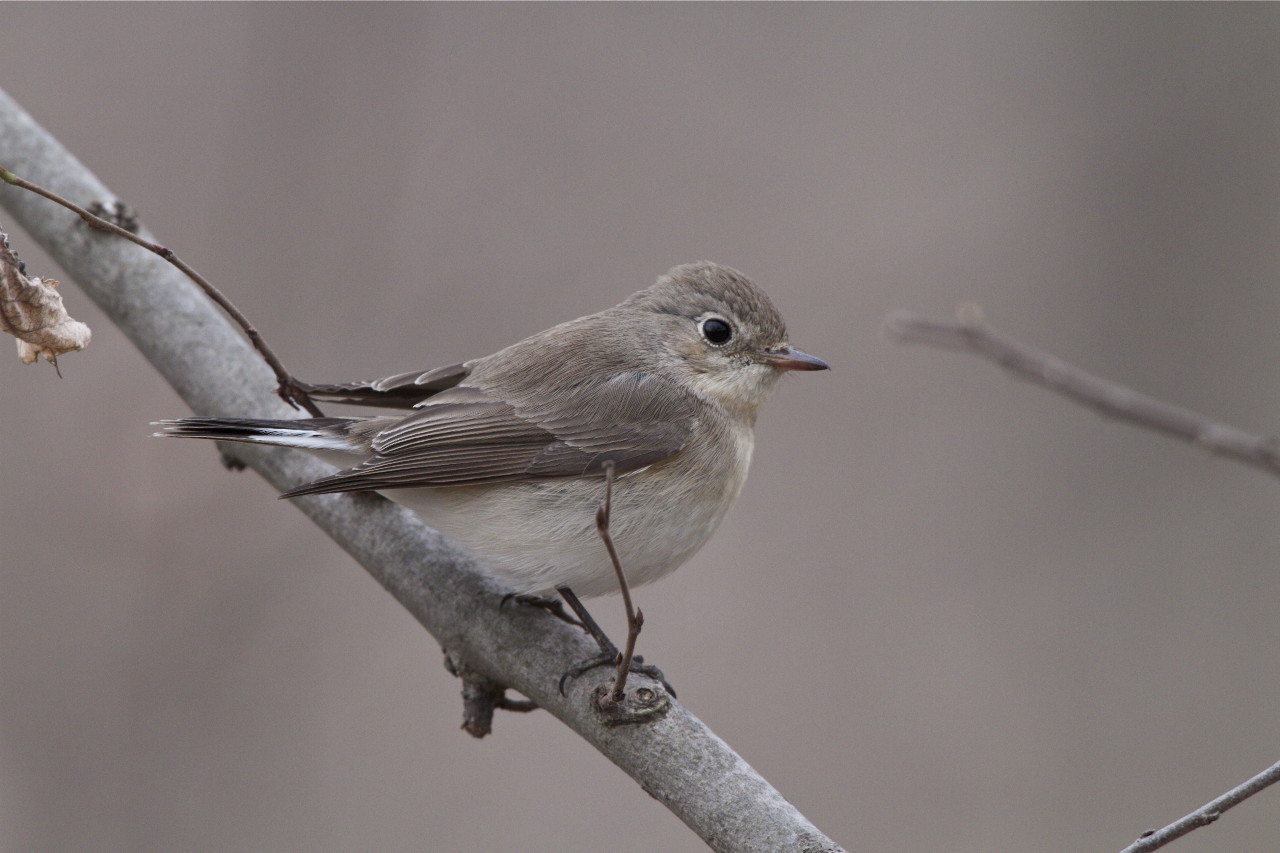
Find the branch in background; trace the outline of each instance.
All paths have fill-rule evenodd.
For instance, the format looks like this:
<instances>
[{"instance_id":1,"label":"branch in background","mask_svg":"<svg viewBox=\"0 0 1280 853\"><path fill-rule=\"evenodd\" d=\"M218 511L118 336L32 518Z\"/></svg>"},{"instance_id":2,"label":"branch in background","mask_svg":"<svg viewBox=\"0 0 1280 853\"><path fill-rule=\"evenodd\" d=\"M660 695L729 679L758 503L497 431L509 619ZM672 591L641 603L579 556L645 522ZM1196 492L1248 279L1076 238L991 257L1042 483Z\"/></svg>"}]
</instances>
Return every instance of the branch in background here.
<instances>
[{"instance_id":1,"label":"branch in background","mask_svg":"<svg viewBox=\"0 0 1280 853\"><path fill-rule=\"evenodd\" d=\"M917 343L974 354L989 359L1022 377L1109 416L1186 440L1214 452L1280 477L1280 446L1275 439L1254 436L1191 411L1161 401L1086 372L1047 353L1013 341L987 326L977 306L962 306L955 322L929 320L907 312L895 312L887 318L883 327L890 338L899 343ZM1148 853L1200 827L1216 821L1223 812L1280 780L1280 762L1262 773L1161 830L1148 832L1120 853Z\"/></svg>"},{"instance_id":2,"label":"branch in background","mask_svg":"<svg viewBox=\"0 0 1280 853\"><path fill-rule=\"evenodd\" d=\"M0 165L0 181L33 192L74 212L92 228L110 232L142 247L164 259L180 270L237 323L277 376L279 397L294 408L303 407L314 417L322 417L323 413L314 403L302 387L288 372L247 317L223 294L211 283L169 249L157 243L144 239L134 232L136 220L130 223L133 227L128 228L104 218L35 183L27 181ZM103 209L100 199L92 203ZM117 203L117 210L125 210L124 206Z\"/></svg>"},{"instance_id":3,"label":"branch in background","mask_svg":"<svg viewBox=\"0 0 1280 853\"><path fill-rule=\"evenodd\" d=\"M1120 853L1149 853L1198 828L1213 823L1226 811L1280 780L1280 761L1254 777L1171 824L1157 831L1145 833L1134 843L1123 849Z\"/></svg>"},{"instance_id":4,"label":"branch in background","mask_svg":"<svg viewBox=\"0 0 1280 853\"><path fill-rule=\"evenodd\" d=\"M907 312L895 312L886 319L884 329L891 339L900 343L916 343L978 355L995 362L1018 376L1074 400L1103 414L1185 440L1211 452L1260 469L1274 476L1280 476L1280 443L1275 438L1252 435L1234 427L1216 422L1198 413L1163 402L1111 381L1090 374L1047 353L1011 340L986 325L979 309L971 305L962 307L955 322L930 320Z\"/></svg>"},{"instance_id":5,"label":"branch in background","mask_svg":"<svg viewBox=\"0 0 1280 853\"><path fill-rule=\"evenodd\" d=\"M582 660L596 649L578 630L531 608L499 609L504 591L475 570L467 557L401 507L379 498L323 494L292 502L368 570L468 671L519 692L558 718L628 774L717 851L802 850L808 853L834 853L841 850L687 709L672 700L666 713L641 725L601 726L590 697L607 682L583 678L562 697L556 686L567 661ZM0 185L0 203L73 277L197 413L272 418L288 417L292 411L272 397L273 376L257 354L191 282L166 263L92 230L78 227L72 216L35 196ZM115 196L0 90L0 145L9 166L67 198L113 203ZM280 490L323 476L333 469L299 451L243 445L235 454Z\"/></svg>"}]
</instances>

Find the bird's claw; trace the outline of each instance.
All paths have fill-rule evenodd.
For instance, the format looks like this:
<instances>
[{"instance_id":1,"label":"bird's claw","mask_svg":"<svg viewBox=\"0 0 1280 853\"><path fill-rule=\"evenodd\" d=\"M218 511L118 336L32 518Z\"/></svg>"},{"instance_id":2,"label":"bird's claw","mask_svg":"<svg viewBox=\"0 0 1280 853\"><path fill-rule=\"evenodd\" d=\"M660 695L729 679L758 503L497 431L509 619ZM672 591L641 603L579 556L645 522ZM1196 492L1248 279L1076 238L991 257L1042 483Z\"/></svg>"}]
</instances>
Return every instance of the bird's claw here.
<instances>
[{"instance_id":1,"label":"bird's claw","mask_svg":"<svg viewBox=\"0 0 1280 853\"><path fill-rule=\"evenodd\" d=\"M568 668L561 676L558 684L561 695L565 695L565 685L571 679L575 680L592 669L607 666L618 666L619 652L615 649L611 652L606 650L597 655L582 661ZM676 698L676 692L657 666L643 663L643 656L638 655L633 657L629 671L644 676L660 683L671 697Z\"/></svg>"}]
</instances>

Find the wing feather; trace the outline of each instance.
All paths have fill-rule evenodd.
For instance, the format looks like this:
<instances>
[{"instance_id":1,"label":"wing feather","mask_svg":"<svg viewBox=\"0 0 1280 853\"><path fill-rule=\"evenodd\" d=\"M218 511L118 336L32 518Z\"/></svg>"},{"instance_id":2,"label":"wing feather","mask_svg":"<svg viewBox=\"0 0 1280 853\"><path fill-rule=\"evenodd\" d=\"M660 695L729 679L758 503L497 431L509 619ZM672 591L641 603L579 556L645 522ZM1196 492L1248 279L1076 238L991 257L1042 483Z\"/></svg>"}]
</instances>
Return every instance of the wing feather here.
<instances>
[{"instance_id":1,"label":"wing feather","mask_svg":"<svg viewBox=\"0 0 1280 853\"><path fill-rule=\"evenodd\" d=\"M654 464L680 451L690 441L698 408L709 404L673 384L636 371L598 377L552 398L501 399L483 390L464 385L443 389L417 405L416 411L378 433L371 441L375 455L360 465L286 493L292 495L429 486L451 486L599 475L606 461L612 461L620 474Z\"/></svg>"},{"instance_id":2,"label":"wing feather","mask_svg":"<svg viewBox=\"0 0 1280 853\"><path fill-rule=\"evenodd\" d=\"M438 393L457 385L467 377L471 370L472 362L464 362L427 371L412 371L371 381L336 384L318 384L300 383L305 391L310 395L324 401L368 406L409 409Z\"/></svg>"}]
</instances>

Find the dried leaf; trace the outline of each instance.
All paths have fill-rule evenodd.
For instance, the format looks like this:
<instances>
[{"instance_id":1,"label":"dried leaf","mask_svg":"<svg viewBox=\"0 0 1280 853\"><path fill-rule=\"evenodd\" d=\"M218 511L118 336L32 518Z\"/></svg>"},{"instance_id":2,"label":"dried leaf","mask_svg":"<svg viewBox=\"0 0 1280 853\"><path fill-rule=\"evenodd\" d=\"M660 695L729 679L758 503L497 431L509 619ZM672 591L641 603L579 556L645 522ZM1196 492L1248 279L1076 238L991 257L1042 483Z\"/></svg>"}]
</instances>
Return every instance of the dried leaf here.
<instances>
[{"instance_id":1,"label":"dried leaf","mask_svg":"<svg viewBox=\"0 0 1280 853\"><path fill-rule=\"evenodd\" d=\"M0 330L16 336L19 358L28 365L42 356L56 367L58 354L84 349L89 343L91 334L88 326L71 318L66 312L61 295L54 289L59 285L56 280L27 276L25 266L10 249L7 236L0 230Z\"/></svg>"}]
</instances>

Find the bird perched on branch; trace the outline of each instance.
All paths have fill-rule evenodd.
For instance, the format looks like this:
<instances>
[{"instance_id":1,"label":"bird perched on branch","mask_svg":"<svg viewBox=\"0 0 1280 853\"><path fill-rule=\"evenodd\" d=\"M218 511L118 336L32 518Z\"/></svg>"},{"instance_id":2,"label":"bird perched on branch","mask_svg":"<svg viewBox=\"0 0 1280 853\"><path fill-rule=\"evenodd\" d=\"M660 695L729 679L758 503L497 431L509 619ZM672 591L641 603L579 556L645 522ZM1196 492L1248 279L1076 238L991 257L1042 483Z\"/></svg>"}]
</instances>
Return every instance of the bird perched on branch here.
<instances>
[{"instance_id":1,"label":"bird perched on branch","mask_svg":"<svg viewBox=\"0 0 1280 853\"><path fill-rule=\"evenodd\" d=\"M741 491L752 455L754 423L760 406L785 372L827 369L825 362L790 346L782 317L762 289L736 270L706 261L676 267L616 306L551 328L485 357L423 372L414 371L366 383L305 386L314 398L410 411L389 416L273 420L199 417L161 422L162 435L281 445L312 451L345 469L283 493L282 497L374 490L408 507L433 527L475 552L490 571L519 594L543 596L556 592L590 596L619 591L619 582L596 527L596 512L604 497L606 463L613 463L609 531L628 585L635 586L658 579L683 564L706 542Z\"/></svg>"}]
</instances>

